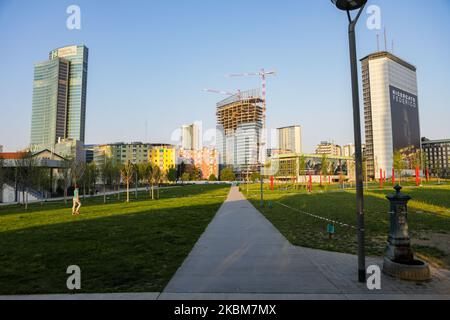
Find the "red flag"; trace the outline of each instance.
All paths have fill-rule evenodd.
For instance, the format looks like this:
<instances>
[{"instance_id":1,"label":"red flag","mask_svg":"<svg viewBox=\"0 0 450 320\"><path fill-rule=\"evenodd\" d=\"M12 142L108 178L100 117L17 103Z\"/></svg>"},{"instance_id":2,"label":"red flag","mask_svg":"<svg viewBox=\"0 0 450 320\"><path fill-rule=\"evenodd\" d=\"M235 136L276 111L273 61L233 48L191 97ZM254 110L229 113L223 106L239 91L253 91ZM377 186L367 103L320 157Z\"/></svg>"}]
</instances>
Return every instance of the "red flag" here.
<instances>
[{"instance_id":1,"label":"red flag","mask_svg":"<svg viewBox=\"0 0 450 320\"><path fill-rule=\"evenodd\" d=\"M380 169L380 188L383 188L383 171L384 170Z\"/></svg>"},{"instance_id":2,"label":"red flag","mask_svg":"<svg viewBox=\"0 0 450 320\"><path fill-rule=\"evenodd\" d=\"M309 192L312 192L312 176L310 172L309 175Z\"/></svg>"}]
</instances>

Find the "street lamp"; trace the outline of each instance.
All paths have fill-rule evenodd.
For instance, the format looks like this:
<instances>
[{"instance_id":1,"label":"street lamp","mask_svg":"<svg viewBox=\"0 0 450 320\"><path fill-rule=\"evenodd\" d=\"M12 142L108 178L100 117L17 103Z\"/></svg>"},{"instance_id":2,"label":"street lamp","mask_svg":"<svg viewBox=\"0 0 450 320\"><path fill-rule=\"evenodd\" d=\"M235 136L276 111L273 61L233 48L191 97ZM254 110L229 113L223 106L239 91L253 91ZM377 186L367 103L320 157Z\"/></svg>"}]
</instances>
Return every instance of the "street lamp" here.
<instances>
[{"instance_id":1,"label":"street lamp","mask_svg":"<svg viewBox=\"0 0 450 320\"><path fill-rule=\"evenodd\" d=\"M349 23L349 39L351 70L353 107L355 150L356 184L356 190L358 238L358 278L359 282L366 282L365 257L364 215L363 170L361 132L360 113L359 92L356 45L355 28L368 0L331 0L334 5L339 9L347 12ZM359 9L358 13L354 19L352 19L350 11Z\"/></svg>"}]
</instances>

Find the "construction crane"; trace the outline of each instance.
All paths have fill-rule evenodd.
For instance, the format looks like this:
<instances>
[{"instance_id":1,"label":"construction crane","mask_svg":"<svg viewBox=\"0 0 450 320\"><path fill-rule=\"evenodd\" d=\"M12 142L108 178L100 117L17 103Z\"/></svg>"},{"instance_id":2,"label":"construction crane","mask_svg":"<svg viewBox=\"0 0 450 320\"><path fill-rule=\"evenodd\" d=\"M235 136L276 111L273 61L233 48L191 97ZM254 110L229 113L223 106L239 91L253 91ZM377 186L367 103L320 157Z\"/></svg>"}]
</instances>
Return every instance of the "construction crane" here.
<instances>
[{"instance_id":1,"label":"construction crane","mask_svg":"<svg viewBox=\"0 0 450 320\"><path fill-rule=\"evenodd\" d=\"M276 76L277 72L275 71L270 71L266 72L264 68L259 72L246 73L236 74L230 74L226 76L231 77L238 77L255 76L259 76L261 80L262 84L261 86L262 88L263 111L263 126L265 129L266 121L266 111L267 107L266 100L266 94L267 76L272 75Z\"/></svg>"},{"instance_id":2,"label":"construction crane","mask_svg":"<svg viewBox=\"0 0 450 320\"><path fill-rule=\"evenodd\" d=\"M204 92L215 93L228 96L232 96L237 95L238 99L241 99L241 90L238 89L235 93L230 92L221 90L211 89L203 89Z\"/></svg>"}]
</instances>

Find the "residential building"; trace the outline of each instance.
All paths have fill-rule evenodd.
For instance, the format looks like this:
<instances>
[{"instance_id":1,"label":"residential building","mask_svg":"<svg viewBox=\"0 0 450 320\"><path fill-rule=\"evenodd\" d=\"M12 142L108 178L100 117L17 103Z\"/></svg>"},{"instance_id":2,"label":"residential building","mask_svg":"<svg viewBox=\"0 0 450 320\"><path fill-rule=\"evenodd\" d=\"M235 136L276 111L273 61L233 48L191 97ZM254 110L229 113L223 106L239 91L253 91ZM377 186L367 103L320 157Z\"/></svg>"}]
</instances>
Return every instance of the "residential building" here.
<instances>
[{"instance_id":1,"label":"residential building","mask_svg":"<svg viewBox=\"0 0 450 320\"><path fill-rule=\"evenodd\" d=\"M262 149L262 132L264 117L263 100L258 89L239 93L222 101L217 104L217 125L216 144L219 154L220 166L232 166L236 173L260 170L258 168L262 162L265 155Z\"/></svg>"},{"instance_id":2,"label":"residential building","mask_svg":"<svg viewBox=\"0 0 450 320\"><path fill-rule=\"evenodd\" d=\"M126 143L121 142L117 143L94 146L93 149L93 161L98 165L99 165L105 162L105 156L110 159L116 164L121 165L125 164L129 162L136 164L148 163L150 151L156 146L162 146L154 144L138 142Z\"/></svg>"},{"instance_id":3,"label":"residential building","mask_svg":"<svg viewBox=\"0 0 450 320\"><path fill-rule=\"evenodd\" d=\"M434 140L430 140L426 138L422 138L422 147L425 163L425 169L428 169L430 174L439 177L443 177L447 178L450 177L450 139Z\"/></svg>"},{"instance_id":4,"label":"residential building","mask_svg":"<svg viewBox=\"0 0 450 320\"><path fill-rule=\"evenodd\" d=\"M367 173L370 178L380 179L380 172L386 172L389 178L394 164L394 153L399 152L408 164L407 159L414 156L421 147L418 94L416 67L394 55L388 52L378 52L361 59L362 67L364 110L366 143Z\"/></svg>"},{"instance_id":5,"label":"residential building","mask_svg":"<svg viewBox=\"0 0 450 320\"><path fill-rule=\"evenodd\" d=\"M302 153L302 143L301 141L302 137L301 130L301 126L297 125L292 126L284 127L277 129L278 135L279 149L286 153L298 153L298 154Z\"/></svg>"},{"instance_id":6,"label":"residential building","mask_svg":"<svg viewBox=\"0 0 450 320\"><path fill-rule=\"evenodd\" d=\"M200 169L202 179L208 179L212 174L218 177L219 173L218 157L218 153L216 149L212 148L205 147L199 150L187 150L182 148L178 150L178 156L177 163L180 164L183 162L186 164L191 164Z\"/></svg>"},{"instance_id":7,"label":"residential building","mask_svg":"<svg viewBox=\"0 0 450 320\"><path fill-rule=\"evenodd\" d=\"M148 161L154 165L159 167L162 172L167 173L170 168L176 168L176 150L175 146L169 145L162 145L158 146L154 146L149 152L148 157Z\"/></svg>"},{"instance_id":8,"label":"residential building","mask_svg":"<svg viewBox=\"0 0 450 320\"><path fill-rule=\"evenodd\" d=\"M187 125L183 125L181 129L182 134L181 135L181 147L186 150L198 150L202 148L201 143L201 124L199 123L195 123L193 124Z\"/></svg>"},{"instance_id":9,"label":"residential building","mask_svg":"<svg viewBox=\"0 0 450 320\"><path fill-rule=\"evenodd\" d=\"M317 145L315 153L317 154L333 156L342 156L342 148L338 145L331 142L323 141L318 145Z\"/></svg>"}]
</instances>

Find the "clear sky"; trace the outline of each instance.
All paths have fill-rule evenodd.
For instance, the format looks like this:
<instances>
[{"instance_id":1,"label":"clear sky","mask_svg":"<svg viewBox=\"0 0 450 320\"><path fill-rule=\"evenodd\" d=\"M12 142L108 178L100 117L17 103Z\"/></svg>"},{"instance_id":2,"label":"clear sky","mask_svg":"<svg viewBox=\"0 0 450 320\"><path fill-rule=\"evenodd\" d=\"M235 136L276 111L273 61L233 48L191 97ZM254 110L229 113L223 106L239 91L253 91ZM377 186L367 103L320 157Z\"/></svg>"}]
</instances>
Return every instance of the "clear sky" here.
<instances>
[{"instance_id":1,"label":"clear sky","mask_svg":"<svg viewBox=\"0 0 450 320\"><path fill-rule=\"evenodd\" d=\"M353 138L346 14L336 10L328 0L228 0L224 1L208 0L109 0L33 0L0 0L0 144L10 151L25 147L29 143L32 97L33 63L46 60L51 49L72 44L84 44L90 48L89 64L86 143L128 142L133 141L170 142L171 133L182 124L201 120L205 129L215 127L215 104L222 96L202 92L202 88L215 88L229 91L256 87L260 84L257 78L225 78L227 73L258 71L261 67L278 70L278 75L268 80L268 128L296 124L302 125L304 149L309 153L320 140L332 140L340 144L350 143ZM418 67L418 73L422 135L434 139L450 137L450 0L368 0L381 8L382 25L387 27L389 48L395 40L394 53ZM358 49L360 58L376 50L376 35L384 30L370 30L365 26L369 15L364 14L358 28ZM81 7L81 30L67 30L66 25L66 9L71 3Z\"/></svg>"}]
</instances>

